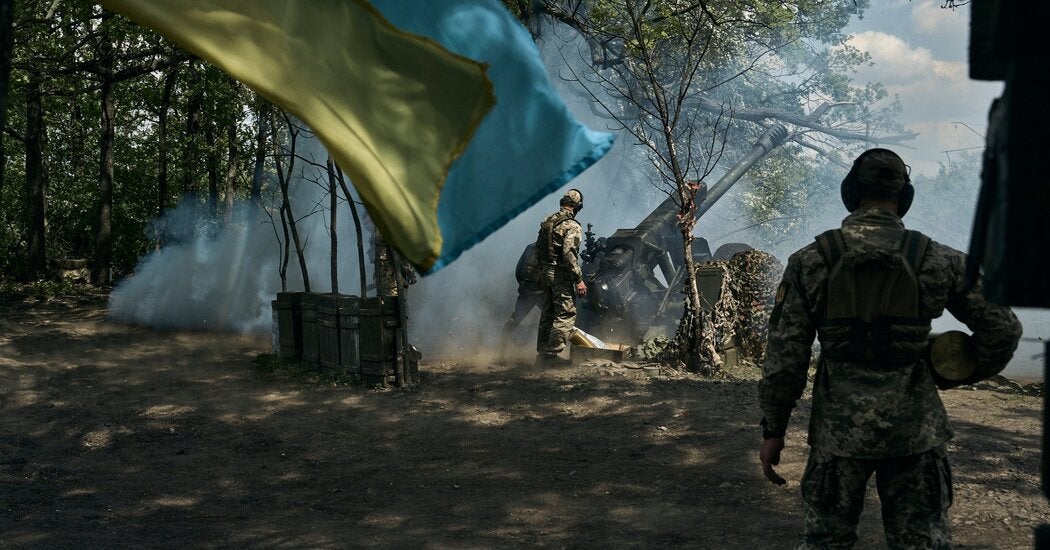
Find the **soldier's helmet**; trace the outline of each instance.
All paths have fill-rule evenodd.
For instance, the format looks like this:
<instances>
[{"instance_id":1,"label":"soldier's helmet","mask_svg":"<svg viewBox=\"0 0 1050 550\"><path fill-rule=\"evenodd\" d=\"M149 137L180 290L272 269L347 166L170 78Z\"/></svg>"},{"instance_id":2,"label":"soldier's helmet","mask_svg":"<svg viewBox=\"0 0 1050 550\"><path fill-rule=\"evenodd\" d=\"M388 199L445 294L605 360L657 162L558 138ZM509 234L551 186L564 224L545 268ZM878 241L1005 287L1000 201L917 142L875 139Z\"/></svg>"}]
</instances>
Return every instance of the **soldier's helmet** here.
<instances>
[{"instance_id":1,"label":"soldier's helmet","mask_svg":"<svg viewBox=\"0 0 1050 550\"><path fill-rule=\"evenodd\" d=\"M565 193L560 200L560 206L573 206L577 212L583 208L583 195L578 189L571 189Z\"/></svg>"}]
</instances>

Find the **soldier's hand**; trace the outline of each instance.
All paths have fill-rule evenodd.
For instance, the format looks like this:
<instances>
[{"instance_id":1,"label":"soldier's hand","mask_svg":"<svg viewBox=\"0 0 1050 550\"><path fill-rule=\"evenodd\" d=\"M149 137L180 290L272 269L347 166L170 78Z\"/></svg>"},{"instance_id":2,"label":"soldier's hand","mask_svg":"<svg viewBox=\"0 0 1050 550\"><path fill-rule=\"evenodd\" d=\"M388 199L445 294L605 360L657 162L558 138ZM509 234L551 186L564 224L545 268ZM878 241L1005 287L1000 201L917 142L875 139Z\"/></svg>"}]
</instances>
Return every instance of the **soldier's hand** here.
<instances>
[{"instance_id":1,"label":"soldier's hand","mask_svg":"<svg viewBox=\"0 0 1050 550\"><path fill-rule=\"evenodd\" d=\"M587 293L587 288L586 284L582 281L581 281L576 284L576 292L579 297L586 297Z\"/></svg>"},{"instance_id":2,"label":"soldier's hand","mask_svg":"<svg viewBox=\"0 0 1050 550\"><path fill-rule=\"evenodd\" d=\"M784 437L773 437L763 441L760 451L760 458L764 475L771 482L778 485L786 484L786 480L777 474L773 469L773 465L779 465L781 453L784 447Z\"/></svg>"}]
</instances>

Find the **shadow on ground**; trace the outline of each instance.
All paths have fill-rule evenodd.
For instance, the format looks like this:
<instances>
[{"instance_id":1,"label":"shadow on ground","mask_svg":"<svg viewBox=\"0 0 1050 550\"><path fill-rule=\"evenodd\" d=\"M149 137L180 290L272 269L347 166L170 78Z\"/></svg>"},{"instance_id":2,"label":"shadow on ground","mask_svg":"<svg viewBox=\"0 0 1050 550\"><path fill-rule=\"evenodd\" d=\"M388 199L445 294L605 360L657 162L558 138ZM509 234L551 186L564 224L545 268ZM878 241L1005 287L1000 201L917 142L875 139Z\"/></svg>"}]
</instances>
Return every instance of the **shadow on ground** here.
<instances>
[{"instance_id":1,"label":"shadow on ground","mask_svg":"<svg viewBox=\"0 0 1050 550\"><path fill-rule=\"evenodd\" d=\"M253 366L253 359L270 345L267 339L239 335L155 331L104 322L101 303L72 312L43 305L7 310L0 337L0 482L5 510L0 519L0 546L61 548L65 547L514 548L791 548L800 525L797 482L804 463L804 413L798 416L781 471L793 482L780 489L763 480L757 464L757 406L751 381L716 381L609 366L544 370L513 362L424 364L422 384L407 390L371 390L358 387L303 384L273 376ZM993 491L1007 488L1010 482L991 475L994 465L968 464L959 477ZM879 547L877 510L865 513L861 547ZM992 437L1004 450L1035 445L1030 435L1001 432Z\"/></svg>"}]
</instances>

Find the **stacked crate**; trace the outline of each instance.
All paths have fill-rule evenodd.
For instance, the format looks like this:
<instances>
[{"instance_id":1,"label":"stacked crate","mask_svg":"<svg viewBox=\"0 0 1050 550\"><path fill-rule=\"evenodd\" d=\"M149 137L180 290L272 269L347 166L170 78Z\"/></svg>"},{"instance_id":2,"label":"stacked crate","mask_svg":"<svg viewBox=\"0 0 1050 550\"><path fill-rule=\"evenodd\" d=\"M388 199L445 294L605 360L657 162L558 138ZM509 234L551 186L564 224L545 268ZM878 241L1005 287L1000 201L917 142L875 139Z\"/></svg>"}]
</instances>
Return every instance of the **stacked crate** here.
<instances>
[{"instance_id":1,"label":"stacked crate","mask_svg":"<svg viewBox=\"0 0 1050 550\"><path fill-rule=\"evenodd\" d=\"M302 359L302 311L301 307L303 292L282 292L277 294L277 299L271 303L277 310L279 351L279 358L284 361L297 361Z\"/></svg>"},{"instance_id":2,"label":"stacked crate","mask_svg":"<svg viewBox=\"0 0 1050 550\"><path fill-rule=\"evenodd\" d=\"M359 297L353 296L340 295L337 299L338 331L339 359L339 368L345 373L360 373L360 362L358 350L360 320L359 311Z\"/></svg>"},{"instance_id":3,"label":"stacked crate","mask_svg":"<svg viewBox=\"0 0 1050 550\"><path fill-rule=\"evenodd\" d=\"M339 294L317 294L317 307L318 353L319 366L322 371L331 371L340 370L340 333L339 329L340 319L338 309Z\"/></svg>"},{"instance_id":4,"label":"stacked crate","mask_svg":"<svg viewBox=\"0 0 1050 550\"><path fill-rule=\"evenodd\" d=\"M397 335L400 324L397 297L372 297L361 299L359 303L360 335L360 370L362 377L366 382L386 384L392 381L395 375L395 364L397 357Z\"/></svg>"},{"instance_id":5,"label":"stacked crate","mask_svg":"<svg viewBox=\"0 0 1050 550\"><path fill-rule=\"evenodd\" d=\"M279 294L273 304L277 326L280 359L284 361L297 361L322 370L334 370L360 377L366 383L377 385L405 385L417 381L419 353L404 342L404 315L398 297L380 297L362 298L347 295L292 292Z\"/></svg>"}]
</instances>

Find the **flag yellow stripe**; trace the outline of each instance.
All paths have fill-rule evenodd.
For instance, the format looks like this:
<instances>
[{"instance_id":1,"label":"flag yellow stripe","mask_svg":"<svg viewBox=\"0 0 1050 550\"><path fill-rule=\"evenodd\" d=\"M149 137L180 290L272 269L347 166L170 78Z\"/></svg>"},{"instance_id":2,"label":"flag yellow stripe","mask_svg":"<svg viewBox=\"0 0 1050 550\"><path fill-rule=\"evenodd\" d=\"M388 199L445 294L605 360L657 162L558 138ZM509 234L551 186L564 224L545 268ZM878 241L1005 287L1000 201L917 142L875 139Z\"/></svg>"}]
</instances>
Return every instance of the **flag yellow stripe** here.
<instances>
[{"instance_id":1,"label":"flag yellow stripe","mask_svg":"<svg viewBox=\"0 0 1050 550\"><path fill-rule=\"evenodd\" d=\"M461 154L495 99L483 64L450 52L434 41L395 29L365 0L100 0L101 5L153 29L197 55L212 62L249 87L308 124L356 186L373 219L391 243L411 262L427 270L439 255L442 243L436 212L442 185L453 161Z\"/></svg>"}]
</instances>

